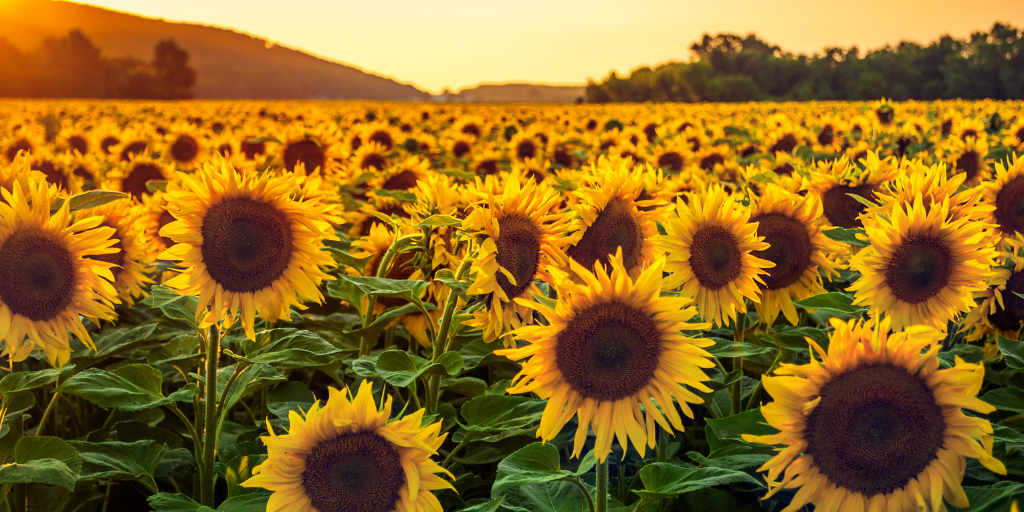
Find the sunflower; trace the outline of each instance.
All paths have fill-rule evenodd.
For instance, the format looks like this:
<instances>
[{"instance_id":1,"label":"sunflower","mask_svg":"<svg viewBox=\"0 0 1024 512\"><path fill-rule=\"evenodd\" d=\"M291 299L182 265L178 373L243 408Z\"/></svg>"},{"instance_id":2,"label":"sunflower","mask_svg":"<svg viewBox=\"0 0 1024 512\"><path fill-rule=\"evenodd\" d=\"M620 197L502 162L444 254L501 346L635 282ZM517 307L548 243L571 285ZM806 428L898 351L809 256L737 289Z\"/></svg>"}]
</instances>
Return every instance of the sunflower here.
<instances>
[{"instance_id":1,"label":"sunflower","mask_svg":"<svg viewBox=\"0 0 1024 512\"><path fill-rule=\"evenodd\" d=\"M113 320L117 292L112 285L111 264L90 258L113 253L113 229L101 226L102 217L86 217L73 222L68 200L52 215L50 209L51 201L55 199L55 191L43 180L18 180L0 191L4 200L0 204L0 335L6 344L3 353L14 361L24 360L35 346L43 349L49 362L59 369L70 359L69 330L88 347L95 348L81 320L80 315L94 320ZM10 175L26 173L24 168ZM23 159L14 163L25 167Z\"/></svg>"},{"instance_id":2,"label":"sunflower","mask_svg":"<svg viewBox=\"0 0 1024 512\"><path fill-rule=\"evenodd\" d=\"M203 148L201 142L201 137L193 124L179 123L172 128L170 133L167 138L167 144L166 155L178 168L185 169L190 169L194 167L200 159L203 153Z\"/></svg>"},{"instance_id":3,"label":"sunflower","mask_svg":"<svg viewBox=\"0 0 1024 512\"><path fill-rule=\"evenodd\" d=\"M893 205L889 218L879 217L864 229L871 244L851 259L851 267L862 275L848 288L856 294L855 304L869 305L871 315L883 314L892 319L893 328L900 330L916 325L927 325L942 329L957 313L968 311L974 303L972 293L984 290L984 282L990 271L995 252L985 224L965 218L949 220L950 201L946 199L926 210L920 195L909 205Z\"/></svg>"},{"instance_id":4,"label":"sunflower","mask_svg":"<svg viewBox=\"0 0 1024 512\"><path fill-rule=\"evenodd\" d=\"M544 153L544 145L536 138L532 134L523 132L516 135L512 138L508 145L508 150L512 158L516 160L523 161L536 158Z\"/></svg>"},{"instance_id":5,"label":"sunflower","mask_svg":"<svg viewBox=\"0 0 1024 512\"><path fill-rule=\"evenodd\" d=\"M279 139L283 141L280 147L276 162L290 172L294 171L298 163L303 163L307 172L312 172L319 168L323 175L331 175L334 171L336 134L329 128L322 126L315 129L304 128L300 126L293 126Z\"/></svg>"},{"instance_id":6,"label":"sunflower","mask_svg":"<svg viewBox=\"0 0 1024 512\"><path fill-rule=\"evenodd\" d=\"M964 218L975 220L985 220L994 208L989 204L981 204L982 197L978 188L961 188L966 176L962 173L948 176L945 164L926 165L918 160L904 160L900 162L897 177L886 183L873 194L876 205L865 208L869 215L865 215L862 220L870 225L881 217L889 218L894 205L908 206L919 196L926 211L933 205L948 199L950 204L950 218L954 220Z\"/></svg>"},{"instance_id":7,"label":"sunflower","mask_svg":"<svg viewBox=\"0 0 1024 512\"><path fill-rule=\"evenodd\" d=\"M832 256L845 252L845 248L839 243L828 238L821 230L822 205L813 195L801 196L786 191L775 185L769 185L762 196L752 201L750 222L758 223L757 234L770 246L765 250L754 251L752 255L772 262L776 265L768 269L761 288L762 298L756 306L759 316L765 324L770 326L781 312L791 324L797 325L799 319L792 301L825 292L822 283L822 277L838 276L837 265Z\"/></svg>"},{"instance_id":8,"label":"sunflower","mask_svg":"<svg viewBox=\"0 0 1024 512\"><path fill-rule=\"evenodd\" d=\"M684 430L676 403L690 419L694 416L688 404L703 401L687 387L704 392L710 391L702 382L709 379L701 368L715 367L704 347L714 345L711 340L685 336L680 332L710 328L708 324L688 323L697 313L685 297L661 296L664 259L657 259L633 280L623 265L621 251L609 260L609 269L601 264L595 273L571 261L574 272L582 278L582 285L564 278L557 285L558 301L554 308L538 303L520 299L521 304L542 314L547 320L547 325L526 326L515 331L515 336L530 343L522 347L494 351L513 360L525 360L508 393L535 393L548 401L536 436L548 441L556 437L573 416L578 416L573 456L579 456L591 426L596 436L595 455L600 462L607 459L614 437L618 439L625 456L630 442L642 457L648 447L654 448L656 423L667 431Z\"/></svg>"},{"instance_id":9,"label":"sunflower","mask_svg":"<svg viewBox=\"0 0 1024 512\"><path fill-rule=\"evenodd\" d=\"M963 139L953 139L949 141L945 150L937 152L946 158L952 167L951 172L965 174L965 185L972 187L987 180L990 172L985 161L988 155L989 149L986 135L982 134L978 137L967 137Z\"/></svg>"},{"instance_id":10,"label":"sunflower","mask_svg":"<svg viewBox=\"0 0 1024 512\"><path fill-rule=\"evenodd\" d=\"M412 156L407 158L399 164L386 168L368 181L369 188L389 191L410 191L416 188L419 182L432 174L429 160L416 156Z\"/></svg>"},{"instance_id":11,"label":"sunflower","mask_svg":"<svg viewBox=\"0 0 1024 512\"><path fill-rule=\"evenodd\" d=\"M846 157L842 157L836 160L819 162L816 170L812 171L809 178L808 190L819 197L823 206L823 214L831 225L848 229L862 227L863 223L859 217L867 207L851 195L870 200L883 183L892 176L892 168L888 166L862 170Z\"/></svg>"},{"instance_id":12,"label":"sunflower","mask_svg":"<svg viewBox=\"0 0 1024 512\"><path fill-rule=\"evenodd\" d=\"M961 331L967 331L966 337L968 341L986 340L984 357L995 357L998 352L996 342L989 337L995 333L1011 339L1018 339L1024 319L1024 300L1017 294L1024 294L1024 259L1021 255L1022 249L1013 246L1013 251L999 255L1005 258L1005 263L999 267L994 268L986 280L986 289L976 294L975 298L978 302L967 314L962 322ZM1017 235L1017 241L1024 241Z\"/></svg>"},{"instance_id":13,"label":"sunflower","mask_svg":"<svg viewBox=\"0 0 1024 512\"><path fill-rule=\"evenodd\" d=\"M467 325L482 330L485 341L493 341L505 332L531 322L532 314L527 308L514 300L540 291L533 282L538 279L553 283L552 271L565 264L566 257L563 251L567 242L567 218L556 209L561 199L555 189L541 185L514 172L507 178L503 191L499 194L488 190L478 206L464 219L462 226L469 236L479 239L479 252L470 271L476 278L466 293L485 296L486 307L477 311ZM478 178L477 189L487 190ZM511 343L511 338L506 336L504 342Z\"/></svg>"},{"instance_id":14,"label":"sunflower","mask_svg":"<svg viewBox=\"0 0 1024 512\"><path fill-rule=\"evenodd\" d=\"M146 286L153 282L147 275L151 272L158 253L146 222L147 208L128 199L120 199L92 209L76 212L76 218L98 216L103 219L101 225L115 229L114 237L117 241L112 248L119 249L115 253L92 256L90 258L113 264L110 270L114 278L113 283L120 299L129 306L133 305L135 299L144 295Z\"/></svg>"},{"instance_id":15,"label":"sunflower","mask_svg":"<svg viewBox=\"0 0 1024 512\"><path fill-rule=\"evenodd\" d=\"M575 241L566 251L567 255L585 268L593 270L596 264L607 265L610 257L621 248L625 266L635 277L643 267L653 262L661 253L654 242L658 235L657 222L667 214L666 202L655 198L648 192L646 198L641 197L646 189L646 178L652 174L649 166L632 168L626 163L615 163L602 157L597 166L592 167L583 177L584 183L574 192L578 199L573 208L575 215L573 227Z\"/></svg>"},{"instance_id":16,"label":"sunflower","mask_svg":"<svg viewBox=\"0 0 1024 512\"><path fill-rule=\"evenodd\" d=\"M1001 243L1011 241L1020 233L1024 233L1024 157L1012 155L1005 166L1002 162L996 164L994 179L981 185L981 194L985 203L995 209L989 215L987 222L997 227L994 231L999 238Z\"/></svg>"},{"instance_id":17,"label":"sunflower","mask_svg":"<svg viewBox=\"0 0 1024 512\"><path fill-rule=\"evenodd\" d=\"M376 143L368 143L360 146L360 148L354 152L350 158L350 165L353 169L355 175L365 172L374 172L384 170L389 164L384 146Z\"/></svg>"},{"instance_id":18,"label":"sunflower","mask_svg":"<svg viewBox=\"0 0 1024 512\"><path fill-rule=\"evenodd\" d=\"M747 310L744 297L756 303L760 301L760 287L767 286L760 274L768 274L764 269L772 267L773 263L755 256L753 252L769 250L770 246L757 233L758 225L750 222L750 211L740 205L719 185L712 185L700 194L692 196L687 204L677 204L676 215L668 215L662 225L668 234L656 237L656 242L667 256L665 286L669 289L680 288L684 296L695 298L697 308L704 319L720 326L728 326L735 318L738 310L743 315Z\"/></svg>"},{"instance_id":19,"label":"sunflower","mask_svg":"<svg viewBox=\"0 0 1024 512\"><path fill-rule=\"evenodd\" d=\"M746 441L786 447L758 470L768 472L771 496L784 489L798 490L785 512L794 512L812 502L818 511L944 510L943 498L956 508L970 506L960 483L969 457L975 458L992 471L1005 475L1005 466L992 456L992 426L988 420L963 414L962 408L988 414L996 409L977 398L985 370L980 364L969 364L957 357L955 367L940 369L938 354L943 332L922 325L888 336L889 320L871 324L833 320L834 331L826 354L814 341L808 341L823 361L812 358L807 365L784 364L775 376L763 376L764 387L776 400L760 408L768 423L782 432L766 436L742 435Z\"/></svg>"},{"instance_id":20,"label":"sunflower","mask_svg":"<svg viewBox=\"0 0 1024 512\"><path fill-rule=\"evenodd\" d=\"M219 158L195 175L179 173L183 190L167 192L167 209L177 220L160 229L160 235L171 238L177 244L161 253L160 258L179 262L183 270L165 283L182 294L198 297L197 315L201 315L209 306L212 321L231 324L239 310L243 327L248 338L255 339L254 322L256 314L268 321L290 318L290 305L303 310L305 300L324 301L318 287L322 280L332 278L321 270L334 265L331 256L323 250L323 239L336 239L333 228L321 218L334 208L315 199L300 200L292 197L298 188L295 175L289 174L273 177L268 173L239 175L224 159Z\"/></svg>"},{"instance_id":21,"label":"sunflower","mask_svg":"<svg viewBox=\"0 0 1024 512\"><path fill-rule=\"evenodd\" d=\"M448 435L440 433L440 421L423 425L424 408L399 419L389 421L392 410L392 399L389 395L379 410L369 382L364 381L353 399L350 392L329 388L329 397L323 408L316 402L304 416L294 411L289 414L290 426L287 435L276 435L268 422L271 435L260 438L268 448L268 458L253 470L253 476L240 485L247 487L260 487L273 491L267 506L267 512L442 512L441 504L431 491L454 488L439 475L453 476L431 459Z\"/></svg>"},{"instance_id":22,"label":"sunflower","mask_svg":"<svg viewBox=\"0 0 1024 512\"><path fill-rule=\"evenodd\" d=\"M107 173L104 177L108 184L106 188L113 190L118 190L129 194L134 200L141 202L145 196L153 195L153 191L146 185L151 181L169 181L174 172L165 165L147 157L137 157L133 156L128 164L118 164L117 168Z\"/></svg>"}]
</instances>

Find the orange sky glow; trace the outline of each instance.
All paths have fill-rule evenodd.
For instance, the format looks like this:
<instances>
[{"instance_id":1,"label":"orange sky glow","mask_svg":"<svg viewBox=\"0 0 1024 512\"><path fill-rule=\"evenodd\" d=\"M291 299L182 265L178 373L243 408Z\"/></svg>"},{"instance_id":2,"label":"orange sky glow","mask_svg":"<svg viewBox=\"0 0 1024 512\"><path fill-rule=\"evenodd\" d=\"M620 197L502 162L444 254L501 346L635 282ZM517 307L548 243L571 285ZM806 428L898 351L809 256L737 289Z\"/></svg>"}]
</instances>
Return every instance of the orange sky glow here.
<instances>
[{"instance_id":1,"label":"orange sky glow","mask_svg":"<svg viewBox=\"0 0 1024 512\"><path fill-rule=\"evenodd\" d=\"M686 0L520 0L513 2L469 0L392 0L388 2L338 0L173 0L82 0L83 3L147 16L230 28L405 82L437 94L446 87L456 90L482 83L521 82L576 85L605 77L612 69L623 74L639 66L689 58L688 46L705 32L755 33L789 51L812 53L826 46L873 48L903 40L927 43L946 33L959 37L1001 21L1024 27L1024 0L863 0L847 3L799 0L721 0L713 2Z\"/></svg>"}]
</instances>

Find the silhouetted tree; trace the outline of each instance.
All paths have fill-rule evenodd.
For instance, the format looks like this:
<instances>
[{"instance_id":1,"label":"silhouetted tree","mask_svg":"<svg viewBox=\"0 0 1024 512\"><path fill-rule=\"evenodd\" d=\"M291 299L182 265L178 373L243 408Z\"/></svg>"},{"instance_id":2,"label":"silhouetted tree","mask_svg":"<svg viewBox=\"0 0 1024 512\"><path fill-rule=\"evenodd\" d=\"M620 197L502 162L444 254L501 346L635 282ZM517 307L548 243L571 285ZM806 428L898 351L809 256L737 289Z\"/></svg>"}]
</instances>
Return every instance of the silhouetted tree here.
<instances>
[{"instance_id":1,"label":"silhouetted tree","mask_svg":"<svg viewBox=\"0 0 1024 512\"><path fill-rule=\"evenodd\" d=\"M153 66L155 70L155 76L160 97L167 99L189 99L193 97L191 90L196 81L196 72L188 65L189 53L181 48L172 40L168 39L159 42L154 50Z\"/></svg>"}]
</instances>

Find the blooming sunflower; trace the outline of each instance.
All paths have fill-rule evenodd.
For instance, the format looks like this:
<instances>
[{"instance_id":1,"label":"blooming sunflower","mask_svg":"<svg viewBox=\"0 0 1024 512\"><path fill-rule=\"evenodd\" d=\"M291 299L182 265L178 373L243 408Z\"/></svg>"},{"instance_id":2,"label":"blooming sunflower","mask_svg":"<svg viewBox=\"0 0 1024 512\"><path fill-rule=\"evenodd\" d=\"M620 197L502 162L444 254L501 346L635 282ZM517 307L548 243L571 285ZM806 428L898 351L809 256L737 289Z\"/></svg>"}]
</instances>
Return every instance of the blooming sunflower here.
<instances>
[{"instance_id":1,"label":"blooming sunflower","mask_svg":"<svg viewBox=\"0 0 1024 512\"><path fill-rule=\"evenodd\" d=\"M947 157L952 166L951 173L965 173L965 184L971 188L988 179L989 170L986 160L989 148L986 135L982 134L976 137L972 136L961 139L953 139L948 142L948 146L944 152L939 152Z\"/></svg>"},{"instance_id":2,"label":"blooming sunflower","mask_svg":"<svg viewBox=\"0 0 1024 512\"><path fill-rule=\"evenodd\" d=\"M304 416L293 410L290 414L290 428L286 435L276 435L268 422L271 435L261 437L268 450L268 458L253 470L253 476L240 485L247 487L260 487L273 491L267 506L267 512L442 512L441 504L431 491L452 488L439 474L453 476L431 460L448 434L440 434L440 421L422 426L424 409L389 422L392 410L392 399L389 395L379 410L373 397L370 382L363 381L354 399L349 397L350 392L329 388L329 398L323 408L316 402Z\"/></svg>"},{"instance_id":3,"label":"blooming sunflower","mask_svg":"<svg viewBox=\"0 0 1024 512\"><path fill-rule=\"evenodd\" d=\"M469 237L477 237L479 241L479 253L469 271L477 277L466 293L485 296L487 307L477 311L467 325L483 330L483 338L490 343L505 332L530 322L532 315L528 308L515 302L515 298L528 297L531 292L540 293L533 281L539 278L550 283L554 280L551 271L564 264L566 257L563 251L567 241L567 220L564 214L555 210L561 199L555 190L513 172L507 179L503 192L499 194L487 190L481 202L463 221L463 227ZM478 178L477 188L486 190ZM512 339L506 336L505 343L511 343Z\"/></svg>"},{"instance_id":4,"label":"blooming sunflower","mask_svg":"<svg viewBox=\"0 0 1024 512\"><path fill-rule=\"evenodd\" d=\"M517 302L544 315L549 324L523 327L515 331L515 336L530 343L522 347L494 351L513 360L526 360L508 392L513 393L536 393L548 401L536 436L546 441L553 439L573 416L578 416L573 456L580 455L591 427L596 435L595 456L600 461L606 460L616 436L625 453L630 442L642 457L647 448L656 446L655 423L668 431L684 429L676 404L691 419L693 414L688 404L703 402L688 387L704 392L710 391L701 381L709 380L702 369L715 366L704 348L714 344L709 340L684 336L680 331L708 329L710 324L687 323L697 314L686 297L661 296L664 259L659 259L643 270L635 280L630 278L619 251L610 261L610 269L600 264L594 273L575 262L570 263L582 280L582 285L564 278L557 285L558 301L554 308L522 299Z\"/></svg>"},{"instance_id":5,"label":"blooming sunflower","mask_svg":"<svg viewBox=\"0 0 1024 512\"><path fill-rule=\"evenodd\" d=\"M756 303L760 301L759 287L767 286L760 275L768 273L763 269L772 267L773 263L755 256L753 251L766 251L770 246L757 233L758 225L750 222L750 211L740 205L719 185L712 185L701 194L692 196L687 204L677 204L676 215L667 216L663 225L667 234L656 238L656 242L667 256L665 287L671 289L680 288L684 296L695 298L697 308L704 319L721 326L727 326L735 319L737 311L746 313L744 297Z\"/></svg>"},{"instance_id":6,"label":"blooming sunflower","mask_svg":"<svg viewBox=\"0 0 1024 512\"><path fill-rule=\"evenodd\" d=\"M958 508L970 506L960 483L969 456L994 472L1005 474L1005 466L991 455L992 426L988 420L963 414L962 408L988 414L996 409L976 397L983 380L984 368L979 364L969 364L957 357L955 367L940 369L938 354L943 332L921 325L887 337L890 322L883 320L874 325L833 319L834 332L827 353L812 341L808 341L823 361L811 358L808 365L783 364L774 376L763 376L764 387L776 400L760 408L768 423L782 432L766 436L742 435L747 442L787 446L758 470L768 472L769 497L784 489L798 490L785 512L793 512L812 502L818 511L943 510L942 498Z\"/></svg>"},{"instance_id":7,"label":"blooming sunflower","mask_svg":"<svg viewBox=\"0 0 1024 512\"><path fill-rule=\"evenodd\" d=\"M1021 255L1021 247L1015 246L1012 252L1000 254L1006 259L1002 266L994 268L986 280L986 289L976 294L975 298L978 302L967 314L963 320L961 330L967 331L966 338L969 341L985 340L984 358L995 357L998 353L998 347L991 335L998 334L1011 339L1018 339L1024 319L1024 300L1017 294L1024 294L1024 259ZM1022 236L1016 235L1019 243Z\"/></svg>"},{"instance_id":8,"label":"blooming sunflower","mask_svg":"<svg viewBox=\"0 0 1024 512\"><path fill-rule=\"evenodd\" d=\"M173 172L166 165L149 158L132 156L129 164L118 164L118 168L107 173L104 177L109 183L106 188L122 191L131 195L134 200L142 202L144 197L154 194L146 185L151 181L168 181Z\"/></svg>"},{"instance_id":9,"label":"blooming sunflower","mask_svg":"<svg viewBox=\"0 0 1024 512\"><path fill-rule=\"evenodd\" d=\"M118 297L129 306L133 306L135 298L145 295L144 287L153 282L147 274L151 271L158 252L156 243L152 240L146 217L148 213L146 206L134 203L128 198L108 203L92 209L76 212L76 218L87 216L99 216L103 218L101 225L115 229L114 237L117 241L112 247L119 250L115 253L92 256L90 258L111 263L110 271L114 277L113 284L118 293Z\"/></svg>"},{"instance_id":10,"label":"blooming sunflower","mask_svg":"<svg viewBox=\"0 0 1024 512\"><path fill-rule=\"evenodd\" d=\"M892 319L893 326L897 331L915 325L927 325L942 329L957 313L968 311L974 303L972 294L983 290L995 253L985 224L964 218L953 220L949 219L950 204L948 198L926 210L919 196L910 206L894 205L889 218L879 217L865 229L870 245L851 259L851 268L862 274L849 288L856 293L854 304L867 304L872 315L884 314Z\"/></svg>"},{"instance_id":11,"label":"blooming sunflower","mask_svg":"<svg viewBox=\"0 0 1024 512\"><path fill-rule=\"evenodd\" d=\"M635 276L661 254L655 243L658 233L656 222L662 219L667 212L666 201L656 199L646 190L647 178L652 174L650 167L637 167L631 171L624 163L614 164L602 159L597 166L591 168L589 173L582 176L584 184L574 192L578 199L572 207L576 217L573 224L575 242L567 250L567 255L585 268L593 270L597 264L607 265L610 257L621 248L625 267Z\"/></svg>"},{"instance_id":12,"label":"blooming sunflower","mask_svg":"<svg viewBox=\"0 0 1024 512\"><path fill-rule=\"evenodd\" d=\"M883 183L891 177L892 167L886 166L862 170L845 157L836 160L819 162L816 170L812 171L808 188L811 193L818 195L822 203L824 215L831 225L848 229L862 227L863 223L859 217L865 210L866 206L850 195L854 195L870 200Z\"/></svg>"},{"instance_id":13,"label":"blooming sunflower","mask_svg":"<svg viewBox=\"0 0 1024 512\"><path fill-rule=\"evenodd\" d=\"M758 223L757 234L770 246L765 250L754 251L752 255L774 263L774 267L768 268L763 280L761 301L756 305L759 316L767 325L771 325L780 312L795 326L798 322L798 315L792 300L805 298L825 291L822 284L822 277L838 276L837 265L831 256L846 252L841 244L828 238L821 230L822 205L814 195L801 196L786 191L775 185L769 185L762 196L752 201L750 222Z\"/></svg>"},{"instance_id":14,"label":"blooming sunflower","mask_svg":"<svg viewBox=\"0 0 1024 512\"><path fill-rule=\"evenodd\" d=\"M1024 232L1024 157L1013 155L1004 167L1002 162L996 164L994 180L986 182L980 186L982 198L986 204L994 208L987 219L990 224L997 226L994 231L999 237L1001 243L1010 242L1019 234Z\"/></svg>"},{"instance_id":15,"label":"blooming sunflower","mask_svg":"<svg viewBox=\"0 0 1024 512\"><path fill-rule=\"evenodd\" d=\"M67 200L53 215L49 209L56 192L43 180L20 180L1 190L3 200L0 204L0 335L6 344L3 353L14 361L24 360L35 346L42 348L51 364L60 369L70 358L69 330L90 348L95 349L79 315L95 320L113 320L117 293L112 285L111 264L91 257L113 253L113 229L101 226L102 218L94 216L73 221Z\"/></svg>"},{"instance_id":16,"label":"blooming sunflower","mask_svg":"<svg viewBox=\"0 0 1024 512\"><path fill-rule=\"evenodd\" d=\"M213 321L231 323L239 311L247 338L254 339L254 322L256 314L268 321L290 318L289 305L303 310L302 300L324 301L318 287L322 280L332 278L321 270L334 265L331 256L322 249L324 239L336 239L333 228L321 218L334 207L322 204L316 199L295 199L296 177L287 173L274 178L268 173L239 175L227 161L219 157L213 164L207 164L195 175L179 173L183 190L167 192L167 210L177 219L160 229L160 235L170 238L177 244L161 253L160 258L179 262L185 270L165 283L180 293L198 297L197 315L201 315L208 306Z\"/></svg>"}]
</instances>

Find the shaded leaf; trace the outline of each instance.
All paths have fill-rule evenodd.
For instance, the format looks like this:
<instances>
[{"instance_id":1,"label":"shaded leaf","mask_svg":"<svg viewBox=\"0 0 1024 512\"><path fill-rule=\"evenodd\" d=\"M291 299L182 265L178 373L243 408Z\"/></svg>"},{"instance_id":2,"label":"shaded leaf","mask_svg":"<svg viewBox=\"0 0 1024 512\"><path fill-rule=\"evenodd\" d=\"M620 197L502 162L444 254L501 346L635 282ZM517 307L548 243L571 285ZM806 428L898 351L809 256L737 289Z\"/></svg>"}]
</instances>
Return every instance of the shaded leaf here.
<instances>
[{"instance_id":1,"label":"shaded leaf","mask_svg":"<svg viewBox=\"0 0 1024 512\"><path fill-rule=\"evenodd\" d=\"M1000 352L1003 354L1004 361L1008 367L1018 370L1024 370L1024 342L1010 339L997 334L997 341Z\"/></svg>"},{"instance_id":2,"label":"shaded leaf","mask_svg":"<svg viewBox=\"0 0 1024 512\"><path fill-rule=\"evenodd\" d=\"M647 465L640 469L639 475L644 486L644 490L633 490L645 500L653 500L672 497L697 490L722 485L737 483L743 483L761 487L761 483L745 472L717 467L698 468L677 466L673 464L656 462Z\"/></svg>"},{"instance_id":3,"label":"shaded leaf","mask_svg":"<svg viewBox=\"0 0 1024 512\"><path fill-rule=\"evenodd\" d=\"M194 382L185 386L166 397L162 395L162 374L151 366L141 364L125 365L110 372L100 369L90 368L72 377L56 389L63 393L81 397L98 406L105 408L117 407L126 411L138 411L176 402L190 400L198 390Z\"/></svg>"},{"instance_id":4,"label":"shaded leaf","mask_svg":"<svg viewBox=\"0 0 1024 512\"><path fill-rule=\"evenodd\" d=\"M491 498L497 498L502 496L512 489L528 485L550 482L581 475L589 471L596 463L592 449L581 461L579 468L575 473L560 469L560 454L556 446L550 443L542 443L538 442L526 446L518 450L499 462L495 481L491 493Z\"/></svg>"},{"instance_id":5,"label":"shaded leaf","mask_svg":"<svg viewBox=\"0 0 1024 512\"><path fill-rule=\"evenodd\" d=\"M131 480L139 481L153 492L158 490L154 477L158 465L168 451L167 445L150 440L142 440L129 443L114 441L97 443L74 441L70 443L80 454L83 464L79 479L98 479Z\"/></svg>"}]
</instances>

